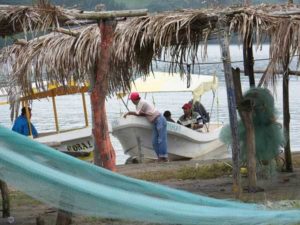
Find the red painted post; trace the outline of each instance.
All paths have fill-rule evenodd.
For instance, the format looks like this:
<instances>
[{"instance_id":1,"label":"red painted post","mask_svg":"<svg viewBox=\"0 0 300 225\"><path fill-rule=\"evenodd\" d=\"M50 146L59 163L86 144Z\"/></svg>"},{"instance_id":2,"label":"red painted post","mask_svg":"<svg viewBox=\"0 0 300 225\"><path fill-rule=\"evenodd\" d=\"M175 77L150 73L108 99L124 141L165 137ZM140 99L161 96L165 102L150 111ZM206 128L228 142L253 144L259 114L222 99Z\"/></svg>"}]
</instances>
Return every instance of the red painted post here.
<instances>
[{"instance_id":1,"label":"red painted post","mask_svg":"<svg viewBox=\"0 0 300 225\"><path fill-rule=\"evenodd\" d=\"M99 27L101 35L100 49L100 53L97 58L96 63L96 67L94 77L91 83L92 83L93 87L91 95L92 115L93 125L92 134L93 132L95 146L94 153L94 160L95 164L103 167L110 170L114 171L116 170L115 163L116 159L115 152L111 143L109 134L107 117L106 114L105 101L108 90L109 69L110 59L110 53L113 40L114 31L116 26L116 20L101 20L99 23Z\"/></svg>"}]
</instances>

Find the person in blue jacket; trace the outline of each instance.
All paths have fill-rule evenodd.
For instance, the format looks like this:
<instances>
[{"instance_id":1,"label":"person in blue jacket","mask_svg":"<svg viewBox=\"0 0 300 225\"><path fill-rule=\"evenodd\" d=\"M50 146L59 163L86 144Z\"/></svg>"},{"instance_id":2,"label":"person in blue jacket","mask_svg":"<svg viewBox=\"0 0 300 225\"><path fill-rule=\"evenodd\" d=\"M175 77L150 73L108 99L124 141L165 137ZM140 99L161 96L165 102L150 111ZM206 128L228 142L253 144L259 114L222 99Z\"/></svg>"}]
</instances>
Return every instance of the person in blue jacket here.
<instances>
[{"instance_id":1,"label":"person in blue jacket","mask_svg":"<svg viewBox=\"0 0 300 225\"><path fill-rule=\"evenodd\" d=\"M16 132L26 136L30 136L30 133L28 121L26 115L26 109L24 106L21 111L21 115L16 119L12 128L12 130ZM32 135L34 138L38 136L38 133L36 129L32 123L30 121ZM29 113L30 119L31 117L31 108L29 107L27 108Z\"/></svg>"}]
</instances>

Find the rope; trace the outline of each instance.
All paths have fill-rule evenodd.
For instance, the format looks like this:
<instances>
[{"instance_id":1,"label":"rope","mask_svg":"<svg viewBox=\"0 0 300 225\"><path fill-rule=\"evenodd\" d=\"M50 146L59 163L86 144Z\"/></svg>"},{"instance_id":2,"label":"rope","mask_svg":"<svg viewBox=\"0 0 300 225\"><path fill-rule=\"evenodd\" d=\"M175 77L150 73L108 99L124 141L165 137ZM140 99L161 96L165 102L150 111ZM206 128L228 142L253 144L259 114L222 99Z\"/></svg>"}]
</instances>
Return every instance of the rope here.
<instances>
[{"instance_id":1,"label":"rope","mask_svg":"<svg viewBox=\"0 0 300 225\"><path fill-rule=\"evenodd\" d=\"M221 64L224 62L220 61L215 61L217 62L205 62L193 63L192 65L208 65L217 64ZM164 60L154 59L153 61L159 62L170 63L174 63L187 65L191 65L192 64L190 63L174 62L168 60ZM253 60L254 62L259 61L263 61L270 60L273 58L263 58L259 59L255 59ZM235 61L230 61L230 63L241 63L245 61L243 60L239 60ZM300 56L300 55L294 55L292 58Z\"/></svg>"}]
</instances>

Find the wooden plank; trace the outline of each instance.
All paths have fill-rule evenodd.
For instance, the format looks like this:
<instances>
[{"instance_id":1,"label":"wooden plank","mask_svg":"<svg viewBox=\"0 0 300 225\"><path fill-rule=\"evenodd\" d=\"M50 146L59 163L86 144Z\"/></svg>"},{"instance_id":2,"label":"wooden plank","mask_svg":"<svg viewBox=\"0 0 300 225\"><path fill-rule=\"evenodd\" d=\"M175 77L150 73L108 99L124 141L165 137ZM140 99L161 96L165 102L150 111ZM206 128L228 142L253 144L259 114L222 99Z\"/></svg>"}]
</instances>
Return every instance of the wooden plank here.
<instances>
[{"instance_id":1,"label":"wooden plank","mask_svg":"<svg viewBox=\"0 0 300 225\"><path fill-rule=\"evenodd\" d=\"M71 15L72 16L76 18L74 19L86 19L91 20L106 19L120 17L130 17L143 16L147 15L148 10L146 9L141 9L137 10L128 10L112 11L108 11L92 12L74 13L68 13L67 11L65 12Z\"/></svg>"}]
</instances>

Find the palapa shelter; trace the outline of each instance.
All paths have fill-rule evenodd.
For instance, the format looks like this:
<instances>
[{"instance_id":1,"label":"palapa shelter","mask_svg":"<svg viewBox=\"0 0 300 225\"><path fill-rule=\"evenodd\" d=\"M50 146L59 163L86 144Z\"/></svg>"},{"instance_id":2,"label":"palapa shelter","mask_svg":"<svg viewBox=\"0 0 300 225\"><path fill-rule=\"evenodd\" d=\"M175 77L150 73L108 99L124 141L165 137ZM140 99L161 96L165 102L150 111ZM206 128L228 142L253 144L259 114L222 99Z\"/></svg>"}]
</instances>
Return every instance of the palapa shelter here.
<instances>
[{"instance_id":1,"label":"palapa shelter","mask_svg":"<svg viewBox=\"0 0 300 225\"><path fill-rule=\"evenodd\" d=\"M0 7L0 24L6 24L1 30L1 36L11 35L24 30L49 30L54 29L52 33L27 41L18 40L14 44L1 50L1 63L11 63L12 69L7 75L12 88L16 86L20 87L20 94L27 95L32 92L32 82L36 83L38 88L45 89L44 82L55 82L63 85L72 80L79 85L87 81L92 83L91 92L94 126L93 132L103 159L107 157L106 153L102 154L106 148L112 149L108 133L106 116L94 112L105 112L105 97L120 89L129 90L131 79L138 75L146 76L151 70L153 59L171 59L170 72L182 67L183 64L192 64L198 61L197 52L202 51L202 55L206 55L207 39L218 38L222 47L222 53L228 92L229 109L234 139L236 138L236 105L233 92L234 88L229 49L229 35L235 33L239 35L240 43L244 45L245 53L245 66L253 86L253 70L252 45L260 46L265 39L270 38L270 62L261 80L260 85L275 81L279 71L284 71L284 80L287 85L290 58L298 53L300 44L300 9L298 5L289 4L283 5L262 5L246 7L203 9L192 9L141 16L145 11L133 13L129 12L96 12L90 13L69 11L61 8L52 6L43 0L35 7ZM233 146L234 152L233 158L235 165L234 177L238 185L239 171L238 167L239 149L237 141ZM140 16L123 22L121 26L115 24L115 17ZM85 25L71 30L69 25L82 23L83 18L85 23L99 23L95 25ZM288 133L289 127L289 119L283 125ZM255 186L256 177L253 177L251 185ZM289 146L286 156L290 157ZM68 30L61 28L68 25ZM205 48L198 48L201 44Z\"/></svg>"},{"instance_id":2,"label":"palapa shelter","mask_svg":"<svg viewBox=\"0 0 300 225\"><path fill-rule=\"evenodd\" d=\"M93 113L93 120L97 127L93 127L93 133L95 138L96 146L104 151L95 151L95 162L111 170L115 170L115 159L114 152L109 137L104 103L107 92L107 71L102 70L101 65L109 65L108 58L113 35L114 23L106 22L111 25L106 25L104 20L117 17L145 15L147 10L122 11L118 12L85 12L78 10L65 10L59 7L53 6L46 1L39 1L38 5L33 7L15 6L0 6L0 23L7 24L0 33L3 35L10 35L23 31L27 40L28 35L34 36L39 32L43 32L56 31L52 33L32 39L31 41L21 40L16 41L15 45L2 49L1 56L1 61L5 67L12 64L12 70L7 72L8 76L7 79L10 87L8 91L11 103L15 103L15 96L21 95L26 96L33 94L32 83L35 83L37 89L45 91L47 88L47 82L65 86L66 88L69 81L75 82L79 87L88 82L91 82L91 97ZM78 30L72 31L60 28L63 26L68 27L75 24ZM91 23L96 24L91 26L78 28L83 23ZM100 43L107 43L102 48ZM99 30L103 29L101 36ZM17 60L23 58L22 62ZM101 18L102 22L97 23ZM48 52L51 48L52 52Z\"/></svg>"}]
</instances>

